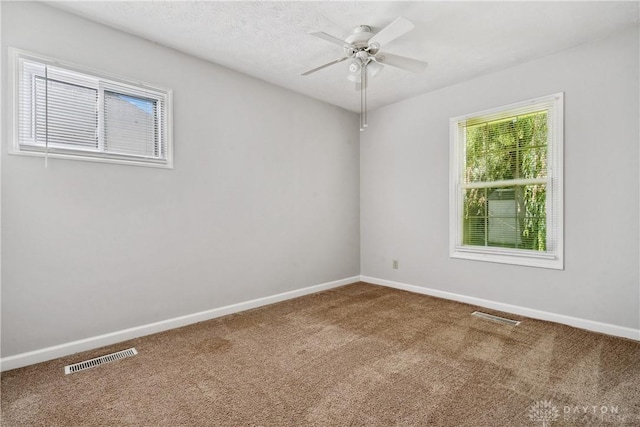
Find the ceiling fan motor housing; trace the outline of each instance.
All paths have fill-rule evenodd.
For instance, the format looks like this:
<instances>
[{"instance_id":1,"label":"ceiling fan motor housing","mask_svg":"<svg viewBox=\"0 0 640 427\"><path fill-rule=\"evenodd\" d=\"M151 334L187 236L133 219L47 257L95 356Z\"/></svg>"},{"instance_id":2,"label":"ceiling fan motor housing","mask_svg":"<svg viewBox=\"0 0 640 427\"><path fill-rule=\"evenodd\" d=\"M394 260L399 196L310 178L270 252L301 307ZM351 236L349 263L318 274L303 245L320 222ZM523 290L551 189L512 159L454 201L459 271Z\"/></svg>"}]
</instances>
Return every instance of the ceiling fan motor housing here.
<instances>
[{"instance_id":1,"label":"ceiling fan motor housing","mask_svg":"<svg viewBox=\"0 0 640 427\"><path fill-rule=\"evenodd\" d=\"M354 29L352 34L345 39L345 42L358 48L366 48L368 45L368 40L375 35L371 31L371 27L364 25L360 25Z\"/></svg>"}]
</instances>

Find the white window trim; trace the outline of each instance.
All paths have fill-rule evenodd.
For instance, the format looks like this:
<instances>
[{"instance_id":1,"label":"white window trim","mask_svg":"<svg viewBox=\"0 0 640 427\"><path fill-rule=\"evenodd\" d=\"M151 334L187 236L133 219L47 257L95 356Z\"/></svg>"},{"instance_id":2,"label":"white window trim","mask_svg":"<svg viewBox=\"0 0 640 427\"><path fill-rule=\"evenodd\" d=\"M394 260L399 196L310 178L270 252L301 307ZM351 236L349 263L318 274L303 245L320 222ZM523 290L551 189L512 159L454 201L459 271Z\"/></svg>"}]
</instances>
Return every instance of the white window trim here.
<instances>
[{"instance_id":1,"label":"white window trim","mask_svg":"<svg viewBox=\"0 0 640 427\"><path fill-rule=\"evenodd\" d=\"M564 114L563 99L565 94L558 93L496 108L456 117L450 119L450 226L450 257L454 258L564 270L563 193L563 148L564 132L563 128ZM547 196L556 202L546 204L548 216L550 209L556 209L555 235L549 236L554 230L547 229L547 240L552 239L554 247L552 251L542 252L529 250L462 245L463 205L461 182L462 163L464 159L464 140L460 134L460 123L480 118L487 120L498 118L506 112L531 111L534 106L550 105L548 116L551 125L548 142L548 168L547 188L553 191L547 191Z\"/></svg>"},{"instance_id":2,"label":"white window trim","mask_svg":"<svg viewBox=\"0 0 640 427\"><path fill-rule=\"evenodd\" d=\"M173 169L173 113L172 108L173 94L172 90L133 80L124 78L87 67L81 66L68 62L11 47L9 47L9 80L11 87L10 115L13 119L10 129L8 154L15 155L77 160L81 160L93 162L132 165L158 168ZM166 94L165 103L166 118L165 129L165 140L166 160L162 162L146 161L142 158L138 159L134 157L113 155L94 155L66 150L68 152L58 152L51 150L46 153L40 150L21 149L19 131L19 58L24 58L54 66L58 66L73 71L90 75L97 78L115 82L120 85L130 88L134 91L144 89L160 92Z\"/></svg>"}]
</instances>

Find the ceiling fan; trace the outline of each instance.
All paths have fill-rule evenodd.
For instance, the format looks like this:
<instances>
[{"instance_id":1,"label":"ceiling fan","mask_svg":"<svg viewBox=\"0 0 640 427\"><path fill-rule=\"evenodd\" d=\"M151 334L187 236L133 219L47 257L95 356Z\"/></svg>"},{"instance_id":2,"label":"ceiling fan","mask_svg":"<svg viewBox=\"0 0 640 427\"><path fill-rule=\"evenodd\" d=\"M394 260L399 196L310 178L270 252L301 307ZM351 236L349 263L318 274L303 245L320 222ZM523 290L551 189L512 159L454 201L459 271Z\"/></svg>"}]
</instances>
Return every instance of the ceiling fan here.
<instances>
[{"instance_id":1,"label":"ceiling fan","mask_svg":"<svg viewBox=\"0 0 640 427\"><path fill-rule=\"evenodd\" d=\"M366 90L369 77L375 77L382 69L386 65L417 73L424 71L427 66L427 62L385 52L380 52L383 46L412 30L414 26L411 22L403 18L399 17L376 34L372 33L372 28L366 25L361 25L355 28L350 36L343 40L323 32L313 32L309 34L341 46L344 52L344 56L300 74L306 76L333 65L350 60L348 79L356 84L356 90L361 91L361 110L360 131L364 130L367 125Z\"/></svg>"}]
</instances>

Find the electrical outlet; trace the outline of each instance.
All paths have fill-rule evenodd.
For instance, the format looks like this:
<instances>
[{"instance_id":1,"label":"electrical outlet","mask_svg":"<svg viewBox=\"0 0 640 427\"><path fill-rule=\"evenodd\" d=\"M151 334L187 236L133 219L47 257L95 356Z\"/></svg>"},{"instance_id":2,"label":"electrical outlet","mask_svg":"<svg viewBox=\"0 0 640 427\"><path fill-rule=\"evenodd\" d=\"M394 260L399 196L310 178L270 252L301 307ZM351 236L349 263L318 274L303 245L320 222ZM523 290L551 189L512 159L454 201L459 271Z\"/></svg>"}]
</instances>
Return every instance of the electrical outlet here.
<instances>
[{"instance_id":1,"label":"electrical outlet","mask_svg":"<svg viewBox=\"0 0 640 427\"><path fill-rule=\"evenodd\" d=\"M398 269L399 267L399 261L397 260L392 260L392 268L394 269Z\"/></svg>"}]
</instances>

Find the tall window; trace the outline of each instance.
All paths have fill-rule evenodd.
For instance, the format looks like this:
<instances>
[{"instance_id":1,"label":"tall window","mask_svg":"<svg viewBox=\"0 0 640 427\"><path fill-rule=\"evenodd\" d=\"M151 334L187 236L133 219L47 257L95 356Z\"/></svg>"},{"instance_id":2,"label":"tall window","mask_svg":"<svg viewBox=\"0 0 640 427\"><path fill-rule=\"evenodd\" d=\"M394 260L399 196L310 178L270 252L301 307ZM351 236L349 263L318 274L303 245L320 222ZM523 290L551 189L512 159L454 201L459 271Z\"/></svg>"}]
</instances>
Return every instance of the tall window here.
<instances>
[{"instance_id":1,"label":"tall window","mask_svg":"<svg viewBox=\"0 0 640 427\"><path fill-rule=\"evenodd\" d=\"M104 76L32 54L11 49L11 57L13 64L15 102L13 153L41 155L45 154L49 156L166 167L172 167L169 115L170 107L170 91L148 86L144 84Z\"/></svg>"},{"instance_id":2,"label":"tall window","mask_svg":"<svg viewBox=\"0 0 640 427\"><path fill-rule=\"evenodd\" d=\"M450 210L451 214L450 253L452 257L559 269L563 269L562 210L563 93L451 119L451 179Z\"/></svg>"}]
</instances>

